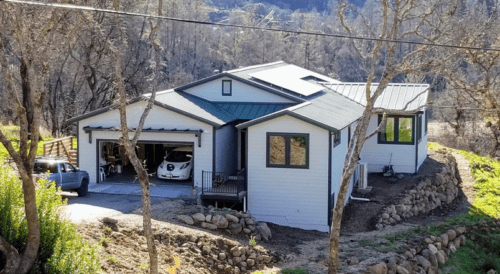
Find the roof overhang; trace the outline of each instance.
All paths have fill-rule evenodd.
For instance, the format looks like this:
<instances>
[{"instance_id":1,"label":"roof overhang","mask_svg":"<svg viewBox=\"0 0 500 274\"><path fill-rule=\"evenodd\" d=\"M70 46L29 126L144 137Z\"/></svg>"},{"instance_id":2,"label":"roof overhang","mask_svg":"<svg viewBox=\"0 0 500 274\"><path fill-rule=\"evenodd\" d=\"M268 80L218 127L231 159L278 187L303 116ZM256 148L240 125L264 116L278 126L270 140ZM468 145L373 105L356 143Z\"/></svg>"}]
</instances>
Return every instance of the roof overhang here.
<instances>
[{"instance_id":1,"label":"roof overhang","mask_svg":"<svg viewBox=\"0 0 500 274\"><path fill-rule=\"evenodd\" d=\"M165 133L169 133L190 134L195 134L195 135L198 139L198 146L201 147L201 136L203 132L202 128L198 130L184 129L179 129L175 128L171 129L159 128L153 128L149 127L151 128L143 128L141 132ZM121 129L116 127L103 127L101 126L97 127L85 126L87 127L83 127L84 132L88 134L89 134L89 143L92 143L92 132L95 131L121 132ZM128 132L134 132L138 129L136 128L130 128L129 127Z\"/></svg>"},{"instance_id":2,"label":"roof overhang","mask_svg":"<svg viewBox=\"0 0 500 274\"><path fill-rule=\"evenodd\" d=\"M227 77L241 82L249 85L263 90L293 101L296 102L305 102L306 100L298 97L266 86L253 81L248 80L234 75L230 73L224 72L193 82L188 84L174 89L176 91L180 91L184 92L185 90L199 85L204 84L209 82L223 77Z\"/></svg>"},{"instance_id":3,"label":"roof overhang","mask_svg":"<svg viewBox=\"0 0 500 274\"><path fill-rule=\"evenodd\" d=\"M154 105L161 107L191 118L218 128L225 124L216 123L190 113L159 102L154 100ZM92 117L114 110L119 108L117 104L114 104L107 107L102 108L67 120L66 123L72 123ZM144 96L140 96L127 101L127 106L141 101L147 101L150 99Z\"/></svg>"}]
</instances>

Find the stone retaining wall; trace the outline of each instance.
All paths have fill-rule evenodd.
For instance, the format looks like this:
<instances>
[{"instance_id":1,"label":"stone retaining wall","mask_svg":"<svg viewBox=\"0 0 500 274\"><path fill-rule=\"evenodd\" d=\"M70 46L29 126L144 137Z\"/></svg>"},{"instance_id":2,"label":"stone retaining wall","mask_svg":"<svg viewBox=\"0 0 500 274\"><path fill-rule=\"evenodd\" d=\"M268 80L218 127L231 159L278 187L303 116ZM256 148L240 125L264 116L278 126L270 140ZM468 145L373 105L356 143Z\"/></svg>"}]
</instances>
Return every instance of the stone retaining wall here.
<instances>
[{"instance_id":1,"label":"stone retaining wall","mask_svg":"<svg viewBox=\"0 0 500 274\"><path fill-rule=\"evenodd\" d=\"M385 208L381 212L376 224L376 229L381 229L386 226L398 223L407 218L421 214L427 213L436 208L443 205L452 203L457 197L459 193L459 185L461 181L456 162L456 160L450 152L442 151L447 163L442 169L430 178L422 178L418 185L414 188L406 191L398 202Z\"/></svg>"},{"instance_id":2,"label":"stone retaining wall","mask_svg":"<svg viewBox=\"0 0 500 274\"><path fill-rule=\"evenodd\" d=\"M254 238L257 242L262 240L267 241L272 237L271 231L265 222L258 222L251 214L225 208L220 210L211 206L208 207L198 206L201 211L190 216L188 215L178 215L177 218L186 224L190 225L199 226L206 229L213 230L221 230L231 234L241 234L248 235L249 238Z\"/></svg>"},{"instance_id":3,"label":"stone retaining wall","mask_svg":"<svg viewBox=\"0 0 500 274\"><path fill-rule=\"evenodd\" d=\"M421 239L415 242L404 252L395 257L389 258L385 261L367 268L366 273L373 274L434 274L441 273L438 266L446 263L451 253L454 253L461 245L465 243L466 238L474 239L474 233L482 233L486 230L492 231L500 229L500 219L490 223L484 221L480 226L466 227L457 227L449 230L438 237L434 236Z\"/></svg>"}]
</instances>

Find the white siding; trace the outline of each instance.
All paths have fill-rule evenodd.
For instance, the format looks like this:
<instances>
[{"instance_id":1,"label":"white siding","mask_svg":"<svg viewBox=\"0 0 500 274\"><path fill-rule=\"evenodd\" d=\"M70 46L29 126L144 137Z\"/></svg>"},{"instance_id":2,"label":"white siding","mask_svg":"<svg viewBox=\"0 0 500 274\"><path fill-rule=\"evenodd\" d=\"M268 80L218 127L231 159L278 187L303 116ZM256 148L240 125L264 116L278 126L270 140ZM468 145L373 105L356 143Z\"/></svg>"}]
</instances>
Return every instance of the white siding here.
<instances>
[{"instance_id":1,"label":"white siding","mask_svg":"<svg viewBox=\"0 0 500 274\"><path fill-rule=\"evenodd\" d=\"M340 188L340 185L345 157L347 151L348 143L348 129L346 126L341 132L341 143L332 149L332 175L331 179L332 189L332 193L335 193L335 203L336 203ZM332 147L333 145L333 137L332 139ZM346 196L349 197L350 193ZM349 189L351 190L351 186Z\"/></svg>"},{"instance_id":2,"label":"white siding","mask_svg":"<svg viewBox=\"0 0 500 274\"><path fill-rule=\"evenodd\" d=\"M328 199L328 151L329 131L289 116L284 116L255 125L248 128L248 211L259 220L304 229L313 229L327 232L329 228L327 223ZM309 133L309 169L275 168L266 168L266 132L305 133Z\"/></svg>"},{"instance_id":3,"label":"white siding","mask_svg":"<svg viewBox=\"0 0 500 274\"><path fill-rule=\"evenodd\" d=\"M233 176L237 169L237 163L238 159L237 150L237 131L234 125L230 124L220 128L216 132L216 172L225 172Z\"/></svg>"},{"instance_id":4,"label":"white siding","mask_svg":"<svg viewBox=\"0 0 500 274\"><path fill-rule=\"evenodd\" d=\"M422 114L422 139L418 146L418 170L427 157L427 146L428 136L425 132L425 123L426 115L424 114Z\"/></svg>"},{"instance_id":5,"label":"white siding","mask_svg":"<svg viewBox=\"0 0 500 274\"><path fill-rule=\"evenodd\" d=\"M384 144L378 144L377 141L378 136L376 135L365 142L360 157L362 161L368 162L368 168L369 172L382 172L384 166L391 164L393 167L396 173L415 173L415 145L406 145ZM378 115L373 115L367 132L369 134L377 128L378 124Z\"/></svg>"},{"instance_id":6,"label":"white siding","mask_svg":"<svg viewBox=\"0 0 500 274\"><path fill-rule=\"evenodd\" d=\"M170 142L192 142L194 145L194 184L201 187L201 176L202 170L212 171L212 147L213 143L212 132L212 126L166 109L154 106L151 111L146 120L144 128L161 128L170 129L175 128L180 129L203 130L201 142L201 147L198 147L198 139L194 134L168 133L161 133L145 132L141 133L140 140ZM79 121L79 134L78 138L79 158L79 167L89 173L91 182L96 182L97 139L107 139L116 140L121 136L121 132L99 131L92 131L92 143L89 143L89 134L84 132L83 127L88 126L119 127L120 123L118 110L113 110L108 112ZM147 102L138 102L127 107L128 127L136 127Z\"/></svg>"},{"instance_id":7,"label":"white siding","mask_svg":"<svg viewBox=\"0 0 500 274\"><path fill-rule=\"evenodd\" d=\"M223 77L185 90L188 93L210 101L225 102L259 102L263 103L267 102L272 103L294 103L291 100L243 83L227 77ZM222 96L222 80L232 80L232 96Z\"/></svg>"}]
</instances>

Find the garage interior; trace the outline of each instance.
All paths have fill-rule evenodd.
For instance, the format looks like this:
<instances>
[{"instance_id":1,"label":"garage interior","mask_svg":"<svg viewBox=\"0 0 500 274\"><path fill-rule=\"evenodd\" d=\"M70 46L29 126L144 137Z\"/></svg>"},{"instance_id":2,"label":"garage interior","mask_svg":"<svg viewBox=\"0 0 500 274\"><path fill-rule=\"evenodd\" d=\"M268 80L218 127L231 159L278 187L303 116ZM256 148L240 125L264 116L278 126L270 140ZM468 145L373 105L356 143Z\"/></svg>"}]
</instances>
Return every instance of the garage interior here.
<instances>
[{"instance_id":1,"label":"garage interior","mask_svg":"<svg viewBox=\"0 0 500 274\"><path fill-rule=\"evenodd\" d=\"M139 184L134 168L126 154L124 146L118 144L118 142L110 141L99 141L99 181L103 183L118 183ZM149 180L151 184L160 185L165 185L180 184L186 186L193 186L193 181L191 177L187 180L161 179L157 178L157 169L167 155L177 148L186 147L193 149L193 144L188 143L148 142L139 142L136 146L136 152L140 160L146 167L150 176Z\"/></svg>"}]
</instances>

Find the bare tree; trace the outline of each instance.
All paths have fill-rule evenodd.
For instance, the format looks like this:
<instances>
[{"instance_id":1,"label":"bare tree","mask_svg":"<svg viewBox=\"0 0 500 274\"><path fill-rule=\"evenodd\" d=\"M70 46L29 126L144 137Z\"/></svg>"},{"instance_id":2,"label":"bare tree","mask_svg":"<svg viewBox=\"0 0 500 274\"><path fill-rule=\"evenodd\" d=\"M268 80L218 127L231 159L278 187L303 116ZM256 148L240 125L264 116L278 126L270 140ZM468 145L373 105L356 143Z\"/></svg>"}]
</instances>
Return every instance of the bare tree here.
<instances>
[{"instance_id":1,"label":"bare tree","mask_svg":"<svg viewBox=\"0 0 500 274\"><path fill-rule=\"evenodd\" d=\"M28 229L28 237L25 251L21 254L0 235L0 252L4 253L7 259L6 266L1 273L27 273L36 259L40 243L40 227L37 213L35 187L32 177L33 166L40 134L39 130L42 105L46 92L46 81L50 70L50 66L58 56L60 44L53 42L64 37L66 43L71 44L71 34L76 29L64 19L68 14L1 2L0 7L0 62L5 86L16 117L20 127L19 151L18 152L0 129L0 141L7 150L14 162L21 178L24 198L24 207ZM16 81L16 68L19 81Z\"/></svg>"},{"instance_id":2,"label":"bare tree","mask_svg":"<svg viewBox=\"0 0 500 274\"><path fill-rule=\"evenodd\" d=\"M364 142L372 137L385 126L386 114L392 114L387 110L375 108L375 103L390 81L399 75L429 73L440 64L435 60L439 49L428 46L407 46L402 55L399 44L381 41L371 42L358 42L352 41L352 48L369 67L365 93L366 101L366 106L362 116L358 121L353 137L350 142L345 159L338 198L333 213L330 240L329 268L328 273L337 273L338 265L338 254L340 230L344 207L350 181L356 167ZM401 0L381 0L377 2L376 11L371 10L369 14L380 14L380 17L369 24L360 23L354 24L356 20L364 20L364 15L349 19L348 14L354 11L346 2L340 2L338 13L340 22L348 34L362 36L365 32L377 38L383 39L402 40L411 38L430 43L443 43L447 41L446 32L452 23L451 19L457 9L455 1L423 1ZM369 123L374 113L384 113L383 121L374 132L367 133ZM448 49L447 53L440 52L440 59L445 59L454 52ZM379 84L372 89L372 84L378 80ZM397 113L405 113L404 110Z\"/></svg>"},{"instance_id":3,"label":"bare tree","mask_svg":"<svg viewBox=\"0 0 500 274\"><path fill-rule=\"evenodd\" d=\"M141 162L135 150L136 145L138 141L146 119L153 105L156 96L157 82L157 78L160 73L160 57L161 46L156 38L159 28L159 24L158 20L154 25L151 21L151 31L149 36L149 40L154 51L154 60L149 61L152 71L151 79L153 79L152 92L132 139L129 138L130 129L128 129L126 112L127 102L124 79L122 75L123 69L122 61L125 43L119 15L115 13L115 23L118 34L118 47L111 49L115 60L115 68L116 86L118 94L118 101L122 136L120 140L124 146L128 157L137 173L142 190L143 212L143 228L145 233L150 261L150 273L154 274L158 274L158 257L151 226L151 215L150 194L149 177L146 169ZM162 0L158 0L158 15L162 16ZM113 0L113 8L119 11L119 0Z\"/></svg>"}]
</instances>

